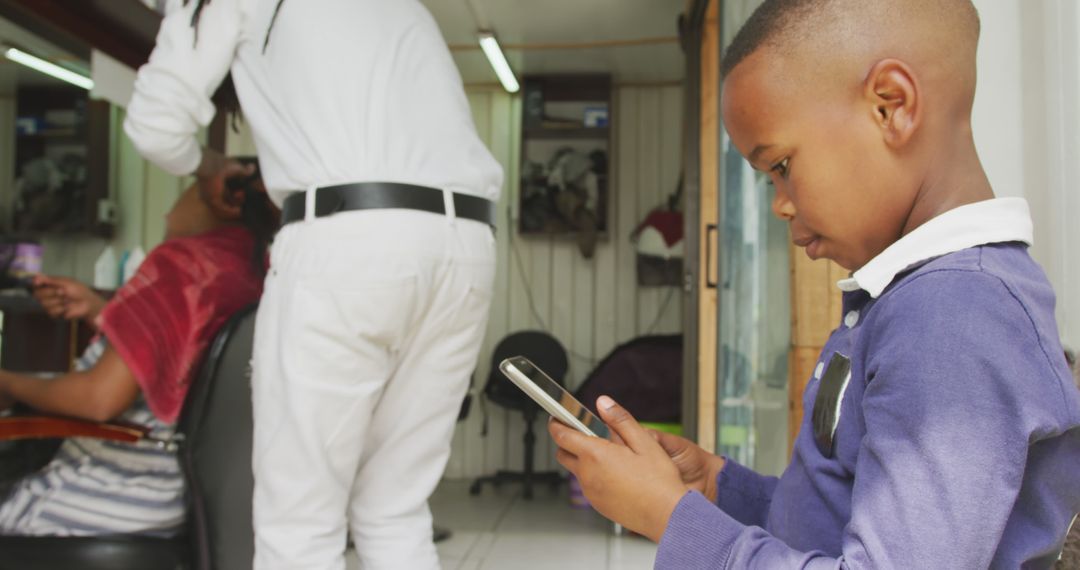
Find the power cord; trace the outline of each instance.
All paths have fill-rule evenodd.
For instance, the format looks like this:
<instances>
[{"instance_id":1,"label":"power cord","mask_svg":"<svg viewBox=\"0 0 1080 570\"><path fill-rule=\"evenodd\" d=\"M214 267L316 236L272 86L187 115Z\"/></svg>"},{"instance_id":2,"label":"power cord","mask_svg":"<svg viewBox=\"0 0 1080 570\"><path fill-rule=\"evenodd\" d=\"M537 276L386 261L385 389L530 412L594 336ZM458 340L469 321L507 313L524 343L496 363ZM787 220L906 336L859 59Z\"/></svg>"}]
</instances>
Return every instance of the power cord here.
<instances>
[{"instance_id":1,"label":"power cord","mask_svg":"<svg viewBox=\"0 0 1080 570\"><path fill-rule=\"evenodd\" d=\"M536 306L529 282L524 269L522 257L516 243L514 228L508 230L511 249L515 259L515 263L525 291L531 314L542 330L555 336L541 315ZM676 285L672 286L669 290L651 323L644 334L648 335L653 333L659 325L677 289ZM590 369L598 362L596 358L578 353L570 349L566 349L570 355L589 364ZM507 216L511 221L515 221L511 216Z\"/></svg>"},{"instance_id":2,"label":"power cord","mask_svg":"<svg viewBox=\"0 0 1080 570\"><path fill-rule=\"evenodd\" d=\"M513 218L511 209L508 204L507 210L508 214L507 219L513 222L508 230L510 246L514 257L519 276L524 287L530 310L532 316L539 325L541 330L555 336L537 309L529 281L525 272L522 258L515 239L516 220ZM646 331L646 335L651 334L655 331L664 315L677 289L673 285L667 294L651 324ZM486 401L487 397L482 388L476 392L482 416L481 437L487 437L489 425ZM588 364L590 370L596 365L598 359L578 353L571 349L567 349L568 354Z\"/></svg>"}]
</instances>

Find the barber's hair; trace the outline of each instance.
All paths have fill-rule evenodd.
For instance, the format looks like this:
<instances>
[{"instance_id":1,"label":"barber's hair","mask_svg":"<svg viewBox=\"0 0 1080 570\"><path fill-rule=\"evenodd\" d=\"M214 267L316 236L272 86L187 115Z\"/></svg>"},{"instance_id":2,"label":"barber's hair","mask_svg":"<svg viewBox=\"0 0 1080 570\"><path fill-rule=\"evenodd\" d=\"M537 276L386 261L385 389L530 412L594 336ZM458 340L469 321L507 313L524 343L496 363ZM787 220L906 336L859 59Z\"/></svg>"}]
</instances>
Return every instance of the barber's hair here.
<instances>
[{"instance_id":1,"label":"barber's hair","mask_svg":"<svg viewBox=\"0 0 1080 570\"><path fill-rule=\"evenodd\" d=\"M255 172L240 188L243 194L243 200L241 208L240 223L252 234L254 241L252 256L253 267L257 274L264 275L266 270L267 262L266 256L269 247L279 226L280 218L279 212L270 199L268 194L253 183L261 177L257 159L250 157L237 157L239 161L245 164L255 164Z\"/></svg>"},{"instance_id":2,"label":"barber's hair","mask_svg":"<svg viewBox=\"0 0 1080 570\"><path fill-rule=\"evenodd\" d=\"M205 6L209 4L211 0L195 0L196 3L191 22L191 25L195 32L195 40L197 43L198 35L198 25L201 18L202 11ZM278 0L271 18L264 41L263 49L264 53L270 41L270 35L284 0ZM186 6L192 0L183 0L183 5Z\"/></svg>"},{"instance_id":3,"label":"barber's hair","mask_svg":"<svg viewBox=\"0 0 1080 570\"><path fill-rule=\"evenodd\" d=\"M238 124L241 119L241 113L239 101L230 72L224 79L211 98L217 110L230 116L230 125L234 132L239 132ZM195 0L195 6L191 21L191 25L194 31L194 42L198 42L198 27L204 7L209 4L211 0ZM263 52L267 50L271 33L284 0L278 0L265 36L263 47ZM188 5L191 0L183 0L183 6Z\"/></svg>"}]
</instances>

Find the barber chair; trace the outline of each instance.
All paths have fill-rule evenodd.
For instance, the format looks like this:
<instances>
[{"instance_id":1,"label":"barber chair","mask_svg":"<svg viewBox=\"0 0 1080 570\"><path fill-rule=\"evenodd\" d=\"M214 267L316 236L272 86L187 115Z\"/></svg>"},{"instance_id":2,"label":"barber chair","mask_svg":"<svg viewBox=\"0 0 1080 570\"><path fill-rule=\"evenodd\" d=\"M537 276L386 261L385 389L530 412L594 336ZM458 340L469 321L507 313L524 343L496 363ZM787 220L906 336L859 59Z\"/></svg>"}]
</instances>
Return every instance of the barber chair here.
<instances>
[{"instance_id":1,"label":"barber chair","mask_svg":"<svg viewBox=\"0 0 1080 570\"><path fill-rule=\"evenodd\" d=\"M250 460L252 444L252 422L250 384L255 305L239 311L220 329L188 394L174 439L159 444L176 447L188 488L189 514L186 532L172 539L137 536L53 537L0 536L0 570L51 570L67 568L86 570L231 570L251 567L254 551L251 509L253 482ZM130 443L147 437L147 430L138 426L113 423L101 424L65 418L37 416L0 417L0 440L41 438L94 437Z\"/></svg>"}]
</instances>

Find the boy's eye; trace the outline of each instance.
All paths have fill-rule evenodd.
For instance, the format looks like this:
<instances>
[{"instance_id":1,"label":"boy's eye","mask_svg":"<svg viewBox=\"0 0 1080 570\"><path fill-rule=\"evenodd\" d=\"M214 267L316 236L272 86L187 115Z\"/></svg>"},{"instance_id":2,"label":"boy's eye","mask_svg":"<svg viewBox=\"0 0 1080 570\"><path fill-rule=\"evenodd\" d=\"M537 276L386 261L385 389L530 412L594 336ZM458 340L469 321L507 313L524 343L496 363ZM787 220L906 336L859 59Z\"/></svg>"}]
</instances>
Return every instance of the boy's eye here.
<instances>
[{"instance_id":1,"label":"boy's eye","mask_svg":"<svg viewBox=\"0 0 1080 570\"><path fill-rule=\"evenodd\" d=\"M789 171L788 167L790 159L786 158L781 161L773 166L770 170L777 173L782 178L787 179Z\"/></svg>"}]
</instances>

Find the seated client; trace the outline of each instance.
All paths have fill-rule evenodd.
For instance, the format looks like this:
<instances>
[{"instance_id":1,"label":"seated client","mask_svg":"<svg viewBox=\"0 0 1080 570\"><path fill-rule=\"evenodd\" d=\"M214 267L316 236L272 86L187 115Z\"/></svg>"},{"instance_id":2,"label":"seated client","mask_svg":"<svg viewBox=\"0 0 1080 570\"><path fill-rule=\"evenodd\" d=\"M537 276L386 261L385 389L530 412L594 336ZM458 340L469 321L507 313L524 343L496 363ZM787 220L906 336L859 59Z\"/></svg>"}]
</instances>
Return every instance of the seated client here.
<instances>
[{"instance_id":1,"label":"seated client","mask_svg":"<svg viewBox=\"0 0 1080 570\"><path fill-rule=\"evenodd\" d=\"M183 192L166 218L166 241L151 251L134 276L107 302L81 283L67 279L38 276L33 292L52 317L87 320L99 332L77 363L76 371L47 379L0 371L0 410L17 403L41 412L96 421L121 420L147 426L155 438L171 437L189 386L215 333L234 312L258 300L266 268L266 251L277 225L277 214L255 175L232 194L236 208L229 220L216 217L200 198L197 184ZM39 535L74 536L115 534L174 535L181 529L185 519L184 484L176 454L146 441L130 444L76 437L65 440L47 466L18 480L0 503L0 535Z\"/></svg>"}]
</instances>

